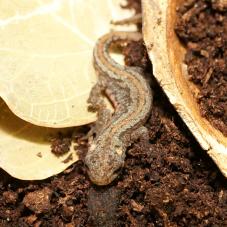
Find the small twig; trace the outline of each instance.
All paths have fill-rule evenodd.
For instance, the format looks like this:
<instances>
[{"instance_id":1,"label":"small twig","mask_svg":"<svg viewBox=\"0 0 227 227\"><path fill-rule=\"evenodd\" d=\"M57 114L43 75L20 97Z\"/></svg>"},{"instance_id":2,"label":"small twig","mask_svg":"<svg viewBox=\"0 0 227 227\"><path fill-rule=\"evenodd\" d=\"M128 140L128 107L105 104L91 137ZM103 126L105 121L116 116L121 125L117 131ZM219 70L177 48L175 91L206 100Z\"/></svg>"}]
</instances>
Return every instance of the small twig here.
<instances>
[{"instance_id":1,"label":"small twig","mask_svg":"<svg viewBox=\"0 0 227 227\"><path fill-rule=\"evenodd\" d=\"M133 24L137 24L142 22L142 14L140 13L141 14L137 14L131 17L124 19L115 21L111 21L111 24L116 25L124 25Z\"/></svg>"},{"instance_id":2,"label":"small twig","mask_svg":"<svg viewBox=\"0 0 227 227\"><path fill-rule=\"evenodd\" d=\"M208 71L205 76L204 84L207 84L209 81L214 70L212 67L208 70Z\"/></svg>"}]
</instances>

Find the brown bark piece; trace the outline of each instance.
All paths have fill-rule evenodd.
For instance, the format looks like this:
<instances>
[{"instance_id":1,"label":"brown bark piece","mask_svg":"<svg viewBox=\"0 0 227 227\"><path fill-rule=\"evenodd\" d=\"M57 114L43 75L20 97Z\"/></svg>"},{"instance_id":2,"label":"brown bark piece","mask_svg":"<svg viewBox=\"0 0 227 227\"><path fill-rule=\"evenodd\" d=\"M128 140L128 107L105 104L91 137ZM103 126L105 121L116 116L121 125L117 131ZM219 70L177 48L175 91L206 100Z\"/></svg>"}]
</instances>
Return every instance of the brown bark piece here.
<instances>
[{"instance_id":1,"label":"brown bark piece","mask_svg":"<svg viewBox=\"0 0 227 227\"><path fill-rule=\"evenodd\" d=\"M151 62L152 62L154 75L167 95L170 101L202 147L212 158L226 177L227 177L227 138L221 132L211 125L211 123L201 116L200 109L195 97L197 90L193 84L189 82L187 75L183 75L184 70L183 63L186 50L175 33L175 26L177 17L176 8L185 2L181 0L161 0L157 1L153 0L142 0L143 16L143 33L145 42ZM204 1L200 1L194 11L187 15L185 20L189 20L192 14L198 15L205 7ZM186 11L193 6L193 3L186 5L182 11ZM192 48L197 48L196 45L191 45ZM209 73L207 76L207 81L209 78Z\"/></svg>"}]
</instances>

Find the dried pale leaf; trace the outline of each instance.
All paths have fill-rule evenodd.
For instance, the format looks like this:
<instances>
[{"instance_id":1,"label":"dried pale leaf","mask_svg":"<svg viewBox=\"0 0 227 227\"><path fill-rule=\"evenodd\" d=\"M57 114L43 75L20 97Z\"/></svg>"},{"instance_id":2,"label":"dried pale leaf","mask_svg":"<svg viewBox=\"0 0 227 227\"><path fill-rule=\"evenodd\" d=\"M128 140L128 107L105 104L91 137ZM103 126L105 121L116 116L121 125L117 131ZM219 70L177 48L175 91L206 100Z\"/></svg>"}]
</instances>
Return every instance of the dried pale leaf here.
<instances>
[{"instance_id":1,"label":"dried pale leaf","mask_svg":"<svg viewBox=\"0 0 227 227\"><path fill-rule=\"evenodd\" d=\"M176 6L184 1L182 0L142 0L143 16L143 33L146 46L148 50L149 56L153 64L153 69L154 75L157 79L171 102L175 107L179 114L182 118L203 148L212 158L225 176L227 177L227 138L222 135L222 133L215 129L206 119L201 117L198 105L193 95L197 92L184 74L184 69L182 66L185 53L185 50L179 41L174 31L174 27L176 18Z\"/></svg>"},{"instance_id":2,"label":"dried pale leaf","mask_svg":"<svg viewBox=\"0 0 227 227\"><path fill-rule=\"evenodd\" d=\"M123 17L127 17L130 12L120 9L120 0L99 0L99 2L92 0L33 0L29 1L25 0L16 0L12 1L1 1L0 6L0 69L1 73L0 82L0 95L14 113L21 118L29 122L40 126L55 127L66 127L86 124L95 121L97 115L87 111L87 101L91 87L93 86L97 79L92 66L92 52L93 46L98 37L110 30L109 22L113 19L118 19Z\"/></svg>"},{"instance_id":3,"label":"dried pale leaf","mask_svg":"<svg viewBox=\"0 0 227 227\"><path fill-rule=\"evenodd\" d=\"M34 180L47 178L62 171L79 158L71 146L71 151L62 157L57 157L50 152L50 146L49 137L54 135L60 130L34 126L33 124L52 127L62 127L86 124L95 120L97 116L87 111L87 100L91 88L96 81L96 77L91 64L93 46L97 38L110 30L110 19L116 20L130 16L132 12L120 9L120 0L101 0L97 1L91 0L29 0L16 0L12 1L0 1L0 68L1 72L0 81L0 95L7 104L0 99L0 167L16 178L27 180ZM7 105L19 117L17 117L8 109ZM68 162L64 162L71 154L72 158ZM28 123L23 120L33 123Z\"/></svg>"},{"instance_id":4,"label":"dried pale leaf","mask_svg":"<svg viewBox=\"0 0 227 227\"><path fill-rule=\"evenodd\" d=\"M75 151L73 151L73 144L70 152L63 156L57 157L51 153L50 145L50 138L55 135L59 132L59 130L35 126L22 120L14 115L8 108L4 102L0 99L0 167L7 171L11 175L17 178L26 180L30 179L31 180L43 179L53 175L59 173L69 166L74 162L78 160L78 157ZM64 162L70 154L72 158L68 162Z\"/></svg>"}]
</instances>

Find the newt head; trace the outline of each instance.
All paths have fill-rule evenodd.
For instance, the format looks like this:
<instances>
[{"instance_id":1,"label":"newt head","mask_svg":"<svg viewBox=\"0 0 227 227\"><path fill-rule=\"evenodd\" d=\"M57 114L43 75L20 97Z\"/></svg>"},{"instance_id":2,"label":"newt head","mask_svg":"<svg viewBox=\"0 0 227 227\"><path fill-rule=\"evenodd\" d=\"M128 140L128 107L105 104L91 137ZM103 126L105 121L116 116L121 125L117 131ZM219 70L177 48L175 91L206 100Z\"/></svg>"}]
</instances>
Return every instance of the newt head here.
<instances>
[{"instance_id":1,"label":"newt head","mask_svg":"<svg viewBox=\"0 0 227 227\"><path fill-rule=\"evenodd\" d=\"M85 158L85 163L88 169L88 174L92 182L97 185L107 185L109 184L118 176L121 169L124 163L123 151L119 146L117 147L113 147L111 150L110 146L107 146L108 151L104 150L104 146L100 146L96 145L98 146L91 146Z\"/></svg>"}]
</instances>

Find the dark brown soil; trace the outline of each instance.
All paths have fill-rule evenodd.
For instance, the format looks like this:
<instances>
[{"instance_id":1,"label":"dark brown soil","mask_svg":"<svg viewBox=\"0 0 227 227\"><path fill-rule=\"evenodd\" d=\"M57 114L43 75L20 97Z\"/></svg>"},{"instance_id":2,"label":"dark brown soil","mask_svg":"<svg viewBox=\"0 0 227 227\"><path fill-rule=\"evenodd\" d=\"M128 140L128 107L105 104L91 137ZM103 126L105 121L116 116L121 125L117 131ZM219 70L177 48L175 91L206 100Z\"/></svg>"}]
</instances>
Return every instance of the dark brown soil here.
<instances>
[{"instance_id":1,"label":"dark brown soil","mask_svg":"<svg viewBox=\"0 0 227 227\"><path fill-rule=\"evenodd\" d=\"M187 48L187 52L185 58L185 62L188 66L189 79L196 85L199 90L196 96L198 102L200 106L201 115L209 120L213 126L221 131L227 137L227 2L220 0L209 1L205 0L187 0L178 8L178 18L176 27L176 31L178 35Z\"/></svg>"},{"instance_id":2,"label":"dark brown soil","mask_svg":"<svg viewBox=\"0 0 227 227\"><path fill-rule=\"evenodd\" d=\"M60 156L66 153L70 150L70 145L71 147L72 138L71 140L72 135L64 135L60 133L59 134L56 138L52 138L51 141L51 152L55 154L56 156Z\"/></svg>"},{"instance_id":3,"label":"dark brown soil","mask_svg":"<svg viewBox=\"0 0 227 227\"><path fill-rule=\"evenodd\" d=\"M2 171L0 182L0 226L18 226L22 227L33 226L55 227L62 226L70 227L77 226L165 226L227 226L227 188L226 181L212 161L208 156L199 146L180 119L155 81L152 79L151 85L154 91L154 106L149 120L146 125L149 130L150 142L138 141L128 149L125 165L120 175L111 185L101 188L96 187L91 184L87 176L85 167L82 161L76 163L62 173L47 180L33 182L16 180ZM132 65L142 65L149 78L151 77L151 66L148 60L143 44L132 42L122 51L127 54L127 64ZM86 144L82 144L81 149L86 151Z\"/></svg>"}]
</instances>

